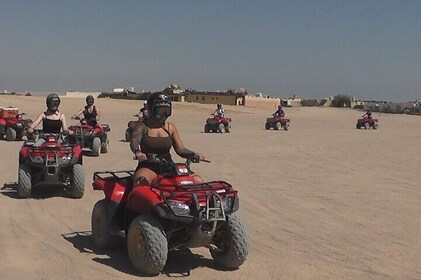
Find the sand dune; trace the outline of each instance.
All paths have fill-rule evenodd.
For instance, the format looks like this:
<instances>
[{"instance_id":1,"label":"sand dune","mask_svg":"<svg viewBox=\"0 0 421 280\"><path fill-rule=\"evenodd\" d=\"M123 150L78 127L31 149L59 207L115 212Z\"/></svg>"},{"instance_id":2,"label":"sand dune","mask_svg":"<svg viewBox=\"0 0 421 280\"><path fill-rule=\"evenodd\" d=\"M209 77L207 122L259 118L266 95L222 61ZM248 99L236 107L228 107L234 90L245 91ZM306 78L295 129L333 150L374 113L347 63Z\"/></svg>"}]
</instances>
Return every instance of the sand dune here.
<instances>
[{"instance_id":1,"label":"sand dune","mask_svg":"<svg viewBox=\"0 0 421 280\"><path fill-rule=\"evenodd\" d=\"M264 124L266 117L273 112L261 109L226 106L226 115L232 118L232 134L204 134L203 129L205 120L215 107L210 105L174 103L173 116L169 119L176 124L186 147L203 153L213 163L193 165L193 169L207 180L221 179L232 183L239 191L241 201L239 214L247 224L250 240L249 259L236 271L223 271L215 266L207 249L194 249L171 253L164 272L154 279L189 276L196 279L421 279L421 181L419 177L421 162L421 118L403 115L373 114L380 119L378 131L355 129L356 120L362 113L355 110L323 108L286 108L286 114L291 120L291 131L265 131ZM101 251L95 248L90 239L90 216L94 203L103 197L102 192L91 190L92 173L100 170L131 169L136 167L127 143L122 142L127 123L142 105L142 101L95 99L103 114L102 122L110 124L110 152L97 158L84 157L86 195L79 200L45 194L37 197L23 200L16 198L15 184L17 180L18 154L22 142L0 141L1 190L0 201L0 279L134 279L139 276L130 265L124 246L114 251ZM45 108L45 99L41 97L20 97L0 96L0 106L16 105L33 119ZM84 99L63 98L61 108L71 125L70 116L84 105Z\"/></svg>"}]
</instances>

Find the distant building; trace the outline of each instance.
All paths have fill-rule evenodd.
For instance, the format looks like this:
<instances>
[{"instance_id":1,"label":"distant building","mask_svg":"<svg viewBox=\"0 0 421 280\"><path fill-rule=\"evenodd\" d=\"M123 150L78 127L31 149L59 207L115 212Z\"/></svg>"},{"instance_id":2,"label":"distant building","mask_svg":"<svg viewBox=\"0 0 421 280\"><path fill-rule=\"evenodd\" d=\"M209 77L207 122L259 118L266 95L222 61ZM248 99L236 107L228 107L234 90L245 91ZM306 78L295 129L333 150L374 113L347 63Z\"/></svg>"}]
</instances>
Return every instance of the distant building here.
<instances>
[{"instance_id":1,"label":"distant building","mask_svg":"<svg viewBox=\"0 0 421 280\"><path fill-rule=\"evenodd\" d=\"M223 91L217 91L211 92L205 91L185 90L185 102L191 102L207 104L213 104L236 105L245 105L245 97L247 94L247 92L234 92L233 90Z\"/></svg>"},{"instance_id":2,"label":"distant building","mask_svg":"<svg viewBox=\"0 0 421 280\"><path fill-rule=\"evenodd\" d=\"M364 109L367 110L369 109L374 112L393 113L405 113L403 112L408 111L415 106L413 102L393 103L395 102L365 102L364 105Z\"/></svg>"},{"instance_id":3,"label":"distant building","mask_svg":"<svg viewBox=\"0 0 421 280\"><path fill-rule=\"evenodd\" d=\"M64 95L65 97L74 98L85 98L89 95L91 95L95 98L99 96L103 92L90 92L72 91L66 91Z\"/></svg>"},{"instance_id":4,"label":"distant building","mask_svg":"<svg viewBox=\"0 0 421 280\"><path fill-rule=\"evenodd\" d=\"M183 88L179 85L175 84L171 84L171 85L163 90L163 94L164 93L173 101L180 102L184 102L186 94Z\"/></svg>"}]
</instances>

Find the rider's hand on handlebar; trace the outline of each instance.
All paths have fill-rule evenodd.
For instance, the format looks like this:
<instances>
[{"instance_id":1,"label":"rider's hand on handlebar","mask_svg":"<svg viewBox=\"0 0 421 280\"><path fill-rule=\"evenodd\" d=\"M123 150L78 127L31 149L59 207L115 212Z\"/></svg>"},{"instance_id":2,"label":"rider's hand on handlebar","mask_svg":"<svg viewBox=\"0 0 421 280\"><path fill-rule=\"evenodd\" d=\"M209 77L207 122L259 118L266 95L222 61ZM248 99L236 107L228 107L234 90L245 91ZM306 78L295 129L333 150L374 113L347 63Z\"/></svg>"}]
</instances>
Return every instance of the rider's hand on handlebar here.
<instances>
[{"instance_id":1,"label":"rider's hand on handlebar","mask_svg":"<svg viewBox=\"0 0 421 280\"><path fill-rule=\"evenodd\" d=\"M137 151L135 154L135 158L140 161L144 161L147 160L147 155L141 152L142 151Z\"/></svg>"},{"instance_id":2,"label":"rider's hand on handlebar","mask_svg":"<svg viewBox=\"0 0 421 280\"><path fill-rule=\"evenodd\" d=\"M27 129L27 133L32 134L34 131L34 129L30 127Z\"/></svg>"}]
</instances>

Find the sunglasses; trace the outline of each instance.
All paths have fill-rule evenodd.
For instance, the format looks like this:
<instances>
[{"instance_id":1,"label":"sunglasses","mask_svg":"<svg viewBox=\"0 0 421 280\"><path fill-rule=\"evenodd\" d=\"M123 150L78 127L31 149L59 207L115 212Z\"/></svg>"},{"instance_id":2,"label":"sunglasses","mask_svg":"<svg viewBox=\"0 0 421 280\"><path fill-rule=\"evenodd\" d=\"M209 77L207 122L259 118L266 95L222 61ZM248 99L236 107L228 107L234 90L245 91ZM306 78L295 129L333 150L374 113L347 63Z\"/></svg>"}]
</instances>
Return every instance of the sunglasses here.
<instances>
[{"instance_id":1,"label":"sunglasses","mask_svg":"<svg viewBox=\"0 0 421 280\"><path fill-rule=\"evenodd\" d=\"M165 117L169 117L171 114L171 107L169 106L156 106L155 109L155 114L161 116Z\"/></svg>"}]
</instances>

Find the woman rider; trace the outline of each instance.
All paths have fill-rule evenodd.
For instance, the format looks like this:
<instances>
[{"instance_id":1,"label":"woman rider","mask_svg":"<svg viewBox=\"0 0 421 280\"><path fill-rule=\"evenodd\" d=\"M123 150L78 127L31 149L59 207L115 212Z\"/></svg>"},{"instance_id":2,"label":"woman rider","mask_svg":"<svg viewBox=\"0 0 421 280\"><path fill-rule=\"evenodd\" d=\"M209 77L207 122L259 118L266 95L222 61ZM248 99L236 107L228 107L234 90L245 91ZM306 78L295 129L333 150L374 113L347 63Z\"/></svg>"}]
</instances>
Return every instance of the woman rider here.
<instances>
[{"instance_id":1,"label":"woman rider","mask_svg":"<svg viewBox=\"0 0 421 280\"><path fill-rule=\"evenodd\" d=\"M147 101L147 106L148 114L142 123L138 123L134 128L130 145L132 151L139 162L134 175L134 187L139 186L151 186L156 177L160 172L160 165L156 162L147 160L147 154L157 154L159 158L163 158L172 161L170 153L171 146L180 157L185 158L193 156L199 156L200 160L205 160L204 155L196 153L185 148L176 128L175 124L165 121L171 115L172 107L171 101L165 94L159 93L153 93ZM193 174L195 184L203 183L203 180L198 174Z\"/></svg>"},{"instance_id":2,"label":"woman rider","mask_svg":"<svg viewBox=\"0 0 421 280\"><path fill-rule=\"evenodd\" d=\"M28 133L33 133L35 128L42 122L43 126L42 133L60 133L62 129L66 133L73 134L73 132L68 129L66 122L65 115L58 110L60 103L60 99L58 95L54 93L47 95L46 100L47 110L39 115L36 120L32 123L28 129Z\"/></svg>"},{"instance_id":3,"label":"woman rider","mask_svg":"<svg viewBox=\"0 0 421 280\"><path fill-rule=\"evenodd\" d=\"M79 110L76 114L72 116L72 118L76 118L77 117L83 113L85 119L87 123L88 124L92 126L96 126L100 119L100 111L94 104L94 98L91 94L86 97L86 103L87 105Z\"/></svg>"}]
</instances>

